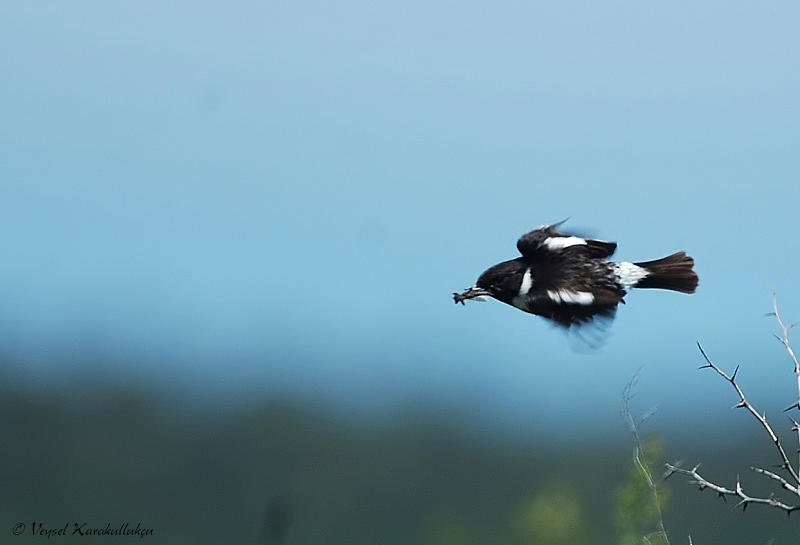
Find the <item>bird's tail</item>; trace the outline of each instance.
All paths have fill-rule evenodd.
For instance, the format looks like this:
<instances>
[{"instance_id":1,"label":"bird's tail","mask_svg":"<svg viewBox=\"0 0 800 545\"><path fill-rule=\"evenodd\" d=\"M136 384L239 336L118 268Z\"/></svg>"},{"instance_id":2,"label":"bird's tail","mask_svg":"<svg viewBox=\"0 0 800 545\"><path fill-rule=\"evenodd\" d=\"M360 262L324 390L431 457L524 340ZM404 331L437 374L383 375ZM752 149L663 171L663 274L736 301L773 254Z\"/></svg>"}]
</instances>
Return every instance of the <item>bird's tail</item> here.
<instances>
[{"instance_id":1,"label":"bird's tail","mask_svg":"<svg viewBox=\"0 0 800 545\"><path fill-rule=\"evenodd\" d=\"M647 271L646 275L635 283L632 287L641 288L654 288L672 290L690 294L695 292L698 282L698 275L693 271L694 260L683 252L678 252L663 258L651 261L634 263L634 265Z\"/></svg>"}]
</instances>

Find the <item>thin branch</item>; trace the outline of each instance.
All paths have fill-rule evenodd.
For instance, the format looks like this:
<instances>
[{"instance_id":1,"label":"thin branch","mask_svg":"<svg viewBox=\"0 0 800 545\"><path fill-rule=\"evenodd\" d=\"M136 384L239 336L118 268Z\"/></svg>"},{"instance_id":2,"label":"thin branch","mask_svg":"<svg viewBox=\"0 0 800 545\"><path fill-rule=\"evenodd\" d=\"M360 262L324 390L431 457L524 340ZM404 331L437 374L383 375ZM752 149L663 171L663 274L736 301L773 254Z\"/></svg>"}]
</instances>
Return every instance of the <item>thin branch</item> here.
<instances>
[{"instance_id":1,"label":"thin branch","mask_svg":"<svg viewBox=\"0 0 800 545\"><path fill-rule=\"evenodd\" d=\"M788 474L787 478L773 471L751 466L751 470L776 482L784 489L800 498L800 448L798 448L798 466L792 466L779 438L768 422L765 413L759 413L746 397L736 380L738 366L730 377L712 362L698 342L698 347L706 363L701 369L710 368L727 381L734 389L739 397L739 402L732 408L744 408L756 419L769 436L777 450L781 460L780 468ZM697 472L699 465L690 470L683 469L679 465L666 464L665 479L676 473L691 477L691 483L698 485L701 491L707 489L713 490L724 499L729 496L739 498L735 507L741 506L743 510L751 503L762 504L784 510L789 515L796 510L800 510L800 504L793 505L782 501L775 497L774 493L766 497L754 497L745 493L738 476L735 489L730 489L707 480ZM787 409L800 408L800 363L789 342L788 333L795 324L786 325L779 315L775 290L773 289L773 315L777 321L781 334L775 336L784 347L793 363L797 387L797 401ZM797 434L798 445L800 445L800 424L792 418L792 431Z\"/></svg>"},{"instance_id":2,"label":"thin branch","mask_svg":"<svg viewBox=\"0 0 800 545\"><path fill-rule=\"evenodd\" d=\"M792 479L796 484L800 484L800 478L797 471L790 462L786 453L781 444L780 439L771 427L766 418L765 414L760 414L750 403L736 381L736 376L739 366L730 377L712 362L707 355L700 344L698 342L698 347L707 364L700 368L711 368L732 385L739 396L740 400L733 408L745 408L754 416L765 430L778 451L782 461L781 467L788 472Z\"/></svg>"},{"instance_id":3,"label":"thin branch","mask_svg":"<svg viewBox=\"0 0 800 545\"><path fill-rule=\"evenodd\" d=\"M630 410L630 402L634 395L635 387L638 381L639 372L637 372L625 388L623 394L623 414L635 441L634 457L634 463L645 477L651 494L657 517L658 532L643 537L646 543L650 543L650 536L655 535L660 535L663 539L665 545L670 545L669 539L663 521L663 516L658 494L658 485L653 477L651 472L641 458L642 446L638 430L639 425L655 413L655 409L652 409L637 421L633 416Z\"/></svg>"},{"instance_id":4,"label":"thin branch","mask_svg":"<svg viewBox=\"0 0 800 545\"><path fill-rule=\"evenodd\" d=\"M776 289L773 288L772 300L773 304L773 313L781 331L781 335L776 337L786 350L794 365L794 371L796 379L798 398L797 402L786 409L787 411L796 408L800 409L800 363L789 343L788 334L789 330L793 328L796 324L785 325L780 316L777 305ZM793 425L791 429L798 434L798 444L800 447L800 425L792 418ZM800 448L798 448L798 472L800 472Z\"/></svg>"},{"instance_id":5,"label":"thin branch","mask_svg":"<svg viewBox=\"0 0 800 545\"><path fill-rule=\"evenodd\" d=\"M735 489L730 489L716 484L702 477L697 471L699 465L690 470L683 469L679 466L666 463L667 471L665 475L665 479L676 473L687 475L693 479L689 483L698 485L700 490L710 489L716 492L723 499L728 496L733 496L738 497L740 501L733 508L741 506L744 511L750 503L763 504L778 508L786 511L788 516L792 512L800 509L800 505L789 505L779 500L772 495L767 498L761 498L750 496L744 492L738 477ZM757 468L751 468L757 472L765 472Z\"/></svg>"},{"instance_id":6,"label":"thin branch","mask_svg":"<svg viewBox=\"0 0 800 545\"><path fill-rule=\"evenodd\" d=\"M782 477L773 472L755 466L751 466L751 470L755 472L766 476L770 478L779 482L783 488L790 491L799 496L800 496L800 489L787 481Z\"/></svg>"},{"instance_id":7,"label":"thin branch","mask_svg":"<svg viewBox=\"0 0 800 545\"><path fill-rule=\"evenodd\" d=\"M792 422L793 424L791 430L797 433L798 437L798 446L799 444L798 453L798 469L800 472L800 424L793 419L792 418Z\"/></svg>"},{"instance_id":8,"label":"thin branch","mask_svg":"<svg viewBox=\"0 0 800 545\"><path fill-rule=\"evenodd\" d=\"M785 325L779 314L777 304L776 291L773 287L773 294L772 298L773 304L773 314L775 317L781 331L781 335L774 335L784 347L792 360L794 365L794 371L796 378L798 395L797 402L788 408L787 410L794 408L800 409L800 364L797 357L790 345L788 338L788 333L796 324Z\"/></svg>"}]
</instances>

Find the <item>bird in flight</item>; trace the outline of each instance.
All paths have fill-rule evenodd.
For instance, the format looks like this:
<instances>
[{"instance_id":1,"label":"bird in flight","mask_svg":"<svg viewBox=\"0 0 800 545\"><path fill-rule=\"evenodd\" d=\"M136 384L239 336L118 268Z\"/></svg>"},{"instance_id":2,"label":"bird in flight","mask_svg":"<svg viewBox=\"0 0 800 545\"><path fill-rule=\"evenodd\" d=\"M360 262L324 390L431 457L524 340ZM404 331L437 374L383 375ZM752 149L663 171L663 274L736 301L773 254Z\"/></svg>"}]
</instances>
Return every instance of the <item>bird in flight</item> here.
<instances>
[{"instance_id":1,"label":"bird in flight","mask_svg":"<svg viewBox=\"0 0 800 545\"><path fill-rule=\"evenodd\" d=\"M542 317L561 327L568 329L589 324L598 319L612 320L619 305L630 288L655 288L694 294L699 278L693 270L694 260L681 251L657 260L641 262L612 262L608 260L616 250L617 243L590 239L575 235L559 232L560 223L535 229L522 236L516 243L521 257L494 265L482 273L475 284L461 293L453 293L455 303L463 303L467 299L491 297L522 310Z\"/></svg>"}]
</instances>

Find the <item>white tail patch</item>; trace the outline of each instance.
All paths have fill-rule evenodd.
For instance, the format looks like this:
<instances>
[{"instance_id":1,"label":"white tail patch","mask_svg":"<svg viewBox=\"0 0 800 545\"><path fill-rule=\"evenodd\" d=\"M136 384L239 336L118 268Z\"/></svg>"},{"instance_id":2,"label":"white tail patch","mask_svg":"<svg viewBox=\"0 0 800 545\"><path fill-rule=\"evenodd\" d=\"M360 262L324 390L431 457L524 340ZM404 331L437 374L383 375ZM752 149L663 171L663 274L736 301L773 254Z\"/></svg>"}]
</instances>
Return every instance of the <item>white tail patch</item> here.
<instances>
[{"instance_id":1,"label":"white tail patch","mask_svg":"<svg viewBox=\"0 0 800 545\"><path fill-rule=\"evenodd\" d=\"M646 277L649 276L650 272L644 268L629 262L620 262L614 264L614 272L621 286L625 289L629 289L635 287L637 283Z\"/></svg>"},{"instance_id":2,"label":"white tail patch","mask_svg":"<svg viewBox=\"0 0 800 545\"><path fill-rule=\"evenodd\" d=\"M559 290L555 291L547 290L546 293L549 298L554 302L561 305L563 303L568 304L591 305L594 301L594 295L589 292L574 292L566 290Z\"/></svg>"},{"instance_id":3,"label":"white tail patch","mask_svg":"<svg viewBox=\"0 0 800 545\"><path fill-rule=\"evenodd\" d=\"M544 245L551 250L557 250L576 245L586 245L587 241L582 238L574 236L569 236L567 237L549 237L544 240Z\"/></svg>"},{"instance_id":4,"label":"white tail patch","mask_svg":"<svg viewBox=\"0 0 800 545\"><path fill-rule=\"evenodd\" d=\"M513 298L512 303L514 306L522 310L527 311L528 309L526 299L527 299L527 295L533 284L531 272L531 268L527 268L525 272L517 295Z\"/></svg>"}]
</instances>

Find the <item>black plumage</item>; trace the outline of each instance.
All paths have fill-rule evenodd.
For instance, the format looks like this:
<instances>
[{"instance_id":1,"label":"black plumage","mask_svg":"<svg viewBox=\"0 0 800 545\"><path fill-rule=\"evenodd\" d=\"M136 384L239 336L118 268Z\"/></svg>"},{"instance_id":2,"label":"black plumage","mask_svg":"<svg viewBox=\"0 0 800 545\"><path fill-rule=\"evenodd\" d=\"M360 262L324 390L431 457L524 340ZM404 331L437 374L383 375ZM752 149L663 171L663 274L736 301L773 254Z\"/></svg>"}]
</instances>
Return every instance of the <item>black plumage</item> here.
<instances>
[{"instance_id":1,"label":"black plumage","mask_svg":"<svg viewBox=\"0 0 800 545\"><path fill-rule=\"evenodd\" d=\"M597 319L613 319L618 306L630 288L658 288L693 294L699 280L693 269L694 261L682 251L658 260L637 263L608 261L616 249L616 243L590 239L558 231L559 224L536 229L522 236L516 243L521 257L500 263L482 273L475 285L460 293L453 293L456 304L475 297L489 296L527 312L541 316L562 327L569 328L590 323Z\"/></svg>"}]
</instances>

